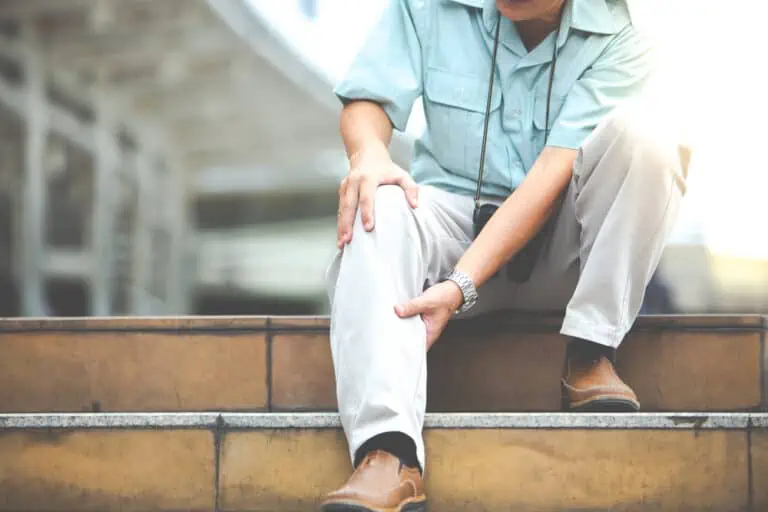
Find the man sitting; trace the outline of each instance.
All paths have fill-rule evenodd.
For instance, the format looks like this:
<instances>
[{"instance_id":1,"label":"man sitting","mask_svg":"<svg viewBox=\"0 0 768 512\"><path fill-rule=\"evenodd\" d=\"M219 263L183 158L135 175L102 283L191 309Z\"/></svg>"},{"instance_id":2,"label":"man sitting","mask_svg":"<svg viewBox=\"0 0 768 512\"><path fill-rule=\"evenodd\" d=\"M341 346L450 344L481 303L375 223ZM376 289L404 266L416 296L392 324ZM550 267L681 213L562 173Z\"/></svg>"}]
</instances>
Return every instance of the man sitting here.
<instances>
[{"instance_id":1,"label":"man sitting","mask_svg":"<svg viewBox=\"0 0 768 512\"><path fill-rule=\"evenodd\" d=\"M562 384L565 407L574 411L632 411L640 408L635 394L614 371L614 353L633 324L673 223L685 186L677 143L658 137L655 127L631 107L652 75L652 49L632 23L625 0L394 0L336 91L343 102L341 129L351 168L339 191L338 243L340 250L328 273L331 304L331 340L340 414L356 470L346 485L326 498L323 511L418 511L427 509L421 474L425 461L422 431L426 407L427 352L455 312L502 310L565 311L561 332L569 341ZM416 143L410 175L393 163L387 151L393 129L404 130L415 100L423 98L427 130Z\"/></svg>"}]
</instances>

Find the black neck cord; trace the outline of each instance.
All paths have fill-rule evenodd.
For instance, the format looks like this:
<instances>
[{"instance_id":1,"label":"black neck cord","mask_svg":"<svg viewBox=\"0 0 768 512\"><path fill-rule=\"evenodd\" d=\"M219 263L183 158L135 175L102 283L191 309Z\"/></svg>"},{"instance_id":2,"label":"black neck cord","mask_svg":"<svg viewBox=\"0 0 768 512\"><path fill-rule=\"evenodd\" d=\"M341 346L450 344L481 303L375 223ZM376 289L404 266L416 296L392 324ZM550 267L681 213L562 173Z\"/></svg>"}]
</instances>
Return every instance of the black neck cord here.
<instances>
[{"instance_id":1,"label":"black neck cord","mask_svg":"<svg viewBox=\"0 0 768 512\"><path fill-rule=\"evenodd\" d=\"M488 94L485 114L478 179L475 200L475 209L479 208L480 204L484 174L488 131L493 89L495 78L495 72L498 50L500 35L500 29L502 20L500 15L496 28L492 55ZM551 97L558 54L557 50L561 21L561 16L558 16L558 22L553 46L552 65L550 70L547 96L545 122L545 145L549 135L550 127L549 123L550 113Z\"/></svg>"}]
</instances>

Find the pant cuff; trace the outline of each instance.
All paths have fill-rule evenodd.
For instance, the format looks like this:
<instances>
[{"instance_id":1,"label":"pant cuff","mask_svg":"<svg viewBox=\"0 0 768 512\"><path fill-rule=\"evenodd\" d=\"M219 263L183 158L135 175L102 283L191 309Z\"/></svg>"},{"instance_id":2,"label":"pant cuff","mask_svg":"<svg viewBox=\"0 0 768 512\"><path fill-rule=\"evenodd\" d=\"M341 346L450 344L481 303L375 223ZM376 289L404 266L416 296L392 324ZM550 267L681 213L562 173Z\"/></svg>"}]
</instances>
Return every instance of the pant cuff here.
<instances>
[{"instance_id":1,"label":"pant cuff","mask_svg":"<svg viewBox=\"0 0 768 512\"><path fill-rule=\"evenodd\" d=\"M413 426L408 422L396 418L391 419L364 426L366 427L351 429L347 431L347 437L349 449L350 460L354 463L355 454L360 447L367 441L377 435L387 432L401 432L412 438L416 446L417 457L423 473L426 473L425 456L425 451L422 432L414 430Z\"/></svg>"},{"instance_id":2,"label":"pant cuff","mask_svg":"<svg viewBox=\"0 0 768 512\"><path fill-rule=\"evenodd\" d=\"M560 331L562 335L578 338L612 348L618 348L625 336L627 331L606 326L589 323L582 320L567 312Z\"/></svg>"}]
</instances>

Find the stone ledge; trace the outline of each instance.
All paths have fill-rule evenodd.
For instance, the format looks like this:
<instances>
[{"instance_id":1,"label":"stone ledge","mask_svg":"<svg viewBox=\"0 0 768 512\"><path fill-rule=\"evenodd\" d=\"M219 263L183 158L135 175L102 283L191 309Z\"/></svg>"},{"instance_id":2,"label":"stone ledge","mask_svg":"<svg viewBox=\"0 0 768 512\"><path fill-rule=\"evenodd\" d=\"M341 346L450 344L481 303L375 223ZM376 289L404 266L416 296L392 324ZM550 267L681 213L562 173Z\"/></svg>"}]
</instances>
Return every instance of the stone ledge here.
<instances>
[{"instance_id":1,"label":"stone ledge","mask_svg":"<svg viewBox=\"0 0 768 512\"><path fill-rule=\"evenodd\" d=\"M139 429L143 428L154 429L206 429L215 428L220 420L221 415L217 413L58 413L54 414L0 414L0 431L11 429Z\"/></svg>"},{"instance_id":2,"label":"stone ledge","mask_svg":"<svg viewBox=\"0 0 768 512\"><path fill-rule=\"evenodd\" d=\"M117 317L81 318L0 318L0 332L68 331L103 331L112 332L179 331L265 331L268 323L268 317L258 316L218 316L214 317L192 316L180 316L178 317Z\"/></svg>"},{"instance_id":3,"label":"stone ledge","mask_svg":"<svg viewBox=\"0 0 768 512\"><path fill-rule=\"evenodd\" d=\"M768 413L643 413L621 414L577 413L435 413L426 415L425 429L593 429L644 430L667 429L692 430L737 430L751 428L768 429ZM21 429L129 429L144 428L167 429L210 429L219 427L225 429L335 429L341 427L339 415L332 413L210 413L107 413L43 414L10 414L0 415L0 430Z\"/></svg>"},{"instance_id":4,"label":"stone ledge","mask_svg":"<svg viewBox=\"0 0 768 512\"><path fill-rule=\"evenodd\" d=\"M97 318L0 318L0 332L37 331L80 331L84 330L109 331L279 331L299 330L304 331L327 331L329 327L329 318L325 316L184 316L180 317L119 317ZM635 323L634 329L644 330L669 329L768 329L768 316L746 314L742 315L641 315ZM520 312L496 312L477 317L455 321L451 324L452 328L484 326L484 330L505 327L525 329L558 330L562 315L556 314L528 314Z\"/></svg>"}]
</instances>

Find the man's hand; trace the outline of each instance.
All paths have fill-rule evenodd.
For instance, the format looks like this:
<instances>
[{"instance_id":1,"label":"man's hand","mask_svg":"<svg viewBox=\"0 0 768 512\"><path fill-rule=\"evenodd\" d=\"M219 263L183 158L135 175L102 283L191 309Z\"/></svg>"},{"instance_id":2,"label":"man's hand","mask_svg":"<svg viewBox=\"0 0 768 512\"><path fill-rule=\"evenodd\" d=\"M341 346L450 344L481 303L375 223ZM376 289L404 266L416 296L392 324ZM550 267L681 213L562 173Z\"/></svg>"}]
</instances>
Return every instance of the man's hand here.
<instances>
[{"instance_id":1,"label":"man's hand","mask_svg":"<svg viewBox=\"0 0 768 512\"><path fill-rule=\"evenodd\" d=\"M345 245L351 242L354 222L358 207L361 209L361 218L365 229L369 232L374 229L374 198L378 187L384 185L397 185L402 188L411 207L416 208L418 203L418 187L409 174L401 168L392 162L391 158L386 151L380 151L373 154L350 159L352 167L348 177L343 180L339 189L339 207L337 229L337 244L340 249Z\"/></svg>"},{"instance_id":2,"label":"man's hand","mask_svg":"<svg viewBox=\"0 0 768 512\"><path fill-rule=\"evenodd\" d=\"M420 314L427 329L427 351L435 343L446 326L451 317L462 304L463 298L460 288L451 281L444 281L428 289L420 296L404 304L395 306L395 312L401 318L409 318Z\"/></svg>"}]
</instances>

